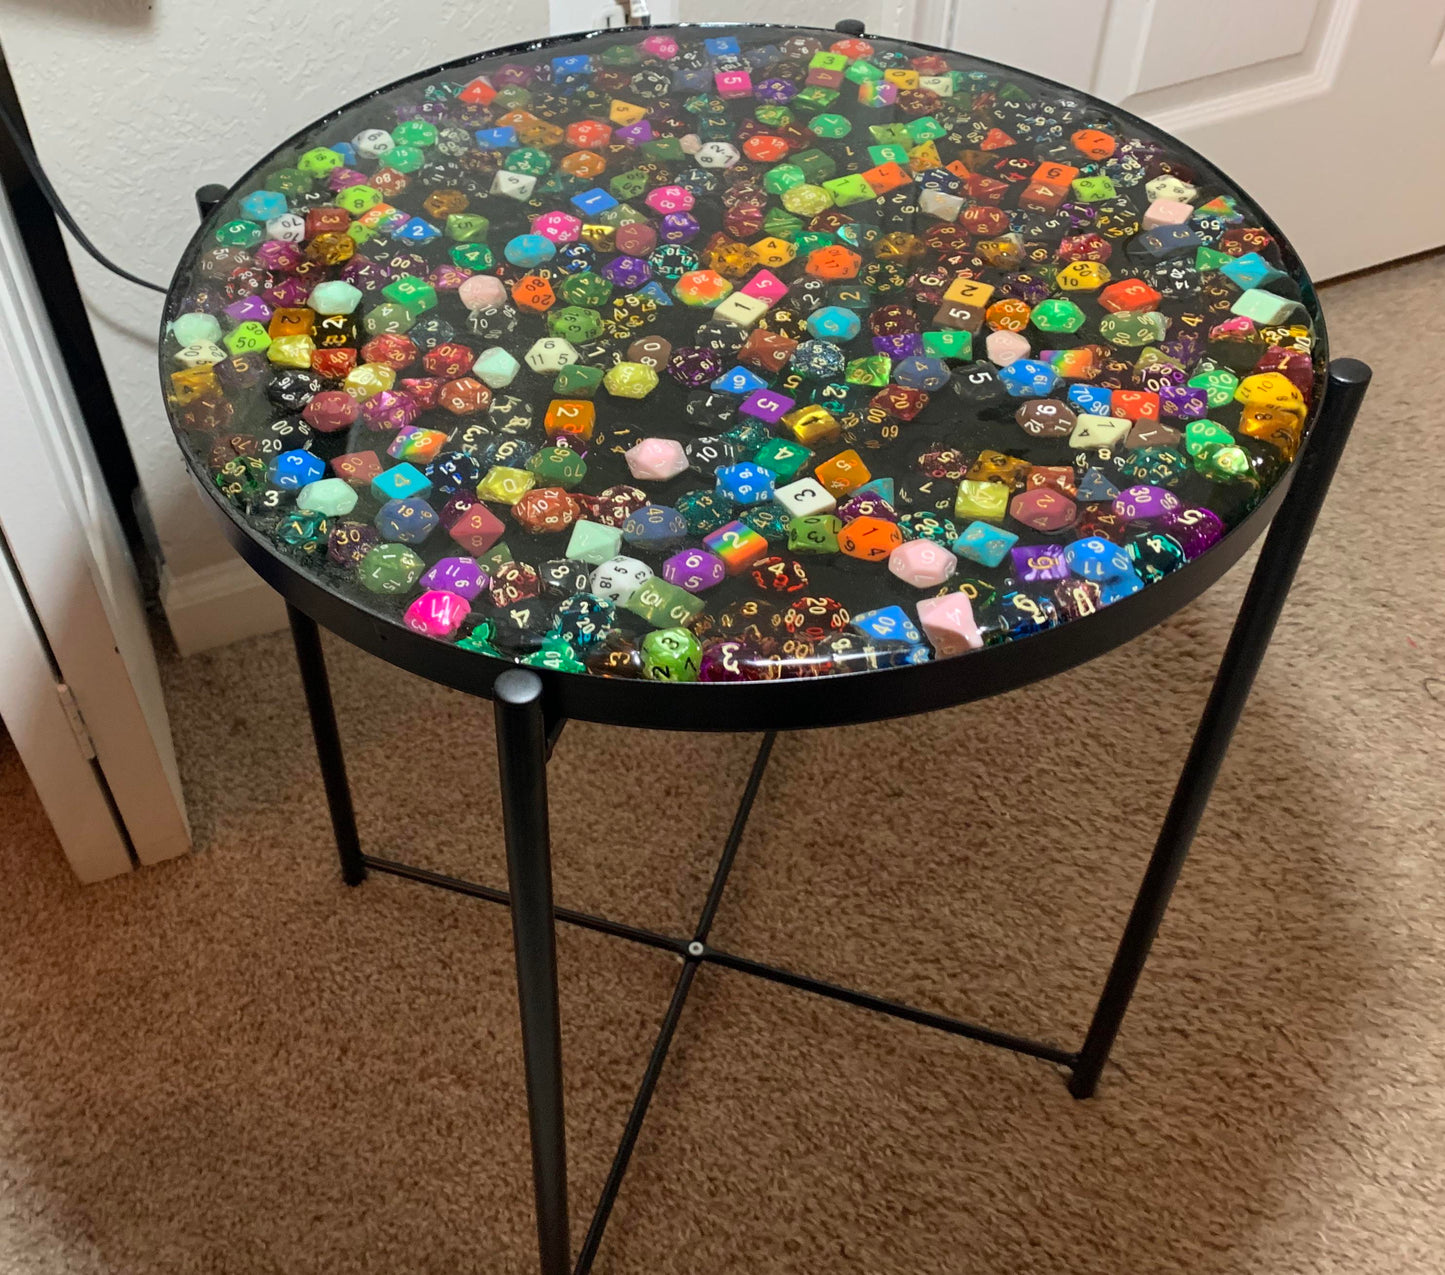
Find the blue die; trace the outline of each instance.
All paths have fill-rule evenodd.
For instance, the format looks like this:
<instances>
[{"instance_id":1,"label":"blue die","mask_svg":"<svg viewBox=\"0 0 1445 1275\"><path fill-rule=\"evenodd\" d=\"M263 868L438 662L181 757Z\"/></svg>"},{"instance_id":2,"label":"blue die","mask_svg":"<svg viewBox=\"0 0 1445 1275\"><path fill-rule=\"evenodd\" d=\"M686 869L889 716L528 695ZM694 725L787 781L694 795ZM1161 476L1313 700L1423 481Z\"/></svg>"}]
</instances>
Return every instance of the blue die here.
<instances>
[{"instance_id":1,"label":"blue die","mask_svg":"<svg viewBox=\"0 0 1445 1275\"><path fill-rule=\"evenodd\" d=\"M637 295L652 301L659 306L670 306L674 303L668 291L654 278L633 292Z\"/></svg>"},{"instance_id":2,"label":"blue die","mask_svg":"<svg viewBox=\"0 0 1445 1275\"><path fill-rule=\"evenodd\" d=\"M773 473L762 466L751 462L747 462L734 465L721 467L717 471L716 491L740 505L758 504L770 500L773 495L775 477Z\"/></svg>"},{"instance_id":3,"label":"blue die","mask_svg":"<svg viewBox=\"0 0 1445 1275\"><path fill-rule=\"evenodd\" d=\"M1017 359L999 370L998 379L1012 397L1045 397L1053 390L1060 380L1059 374L1051 365L1035 359Z\"/></svg>"},{"instance_id":4,"label":"blue die","mask_svg":"<svg viewBox=\"0 0 1445 1275\"><path fill-rule=\"evenodd\" d=\"M767 382L745 367L735 366L722 374L709 385L712 390L744 396L756 390L766 388Z\"/></svg>"},{"instance_id":5,"label":"blue die","mask_svg":"<svg viewBox=\"0 0 1445 1275\"><path fill-rule=\"evenodd\" d=\"M1103 537L1089 536L1071 542L1063 551L1063 559L1072 573L1085 579L1096 581L1114 580L1134 573L1134 567L1126 549Z\"/></svg>"},{"instance_id":6,"label":"blue die","mask_svg":"<svg viewBox=\"0 0 1445 1275\"><path fill-rule=\"evenodd\" d=\"M288 211L287 197L282 193L266 190L258 190L250 193L239 201L239 209L244 217L261 222L269 221L282 215Z\"/></svg>"},{"instance_id":7,"label":"blue die","mask_svg":"<svg viewBox=\"0 0 1445 1275\"><path fill-rule=\"evenodd\" d=\"M923 635L901 606L893 605L855 615L852 622L854 626L869 637L886 640L900 640L915 646L923 642Z\"/></svg>"},{"instance_id":8,"label":"blue die","mask_svg":"<svg viewBox=\"0 0 1445 1275\"><path fill-rule=\"evenodd\" d=\"M732 37L719 37L705 40L704 45L709 56L713 58L728 57L735 57L739 55L740 47L737 39Z\"/></svg>"},{"instance_id":9,"label":"blue die","mask_svg":"<svg viewBox=\"0 0 1445 1275\"><path fill-rule=\"evenodd\" d=\"M427 243L441 236L442 231L423 217L412 217L398 229L392 232L392 238L400 241L412 243Z\"/></svg>"},{"instance_id":10,"label":"blue die","mask_svg":"<svg viewBox=\"0 0 1445 1275\"><path fill-rule=\"evenodd\" d=\"M551 61L554 77L558 77L587 74L591 69L591 57L585 54L575 54L553 58Z\"/></svg>"},{"instance_id":11,"label":"blue die","mask_svg":"<svg viewBox=\"0 0 1445 1275\"><path fill-rule=\"evenodd\" d=\"M294 449L280 453L272 464L271 481L278 487L290 490L297 490L319 479L324 475L326 466L324 461L304 449Z\"/></svg>"},{"instance_id":12,"label":"blue die","mask_svg":"<svg viewBox=\"0 0 1445 1275\"><path fill-rule=\"evenodd\" d=\"M431 484L423 473L409 462L403 462L372 478L371 489L380 499L395 500L409 497L419 498L430 492Z\"/></svg>"},{"instance_id":13,"label":"blue die","mask_svg":"<svg viewBox=\"0 0 1445 1275\"><path fill-rule=\"evenodd\" d=\"M618 206L618 201L607 191L599 187L594 187L572 196L570 202L580 212L592 215L600 214Z\"/></svg>"},{"instance_id":14,"label":"blue die","mask_svg":"<svg viewBox=\"0 0 1445 1275\"><path fill-rule=\"evenodd\" d=\"M1112 415L1112 390L1105 387L1077 383L1068 387L1067 402L1078 411L1088 414L1106 416Z\"/></svg>"},{"instance_id":15,"label":"blue die","mask_svg":"<svg viewBox=\"0 0 1445 1275\"><path fill-rule=\"evenodd\" d=\"M388 500L378 512L374 520L375 527L385 540L405 544L418 544L425 540L440 523L439 515L424 499L418 498Z\"/></svg>"},{"instance_id":16,"label":"blue die","mask_svg":"<svg viewBox=\"0 0 1445 1275\"><path fill-rule=\"evenodd\" d=\"M1118 489L1098 467L1089 468L1077 485L1077 500L1086 503L1094 503L1114 500L1119 494Z\"/></svg>"},{"instance_id":17,"label":"blue die","mask_svg":"<svg viewBox=\"0 0 1445 1275\"><path fill-rule=\"evenodd\" d=\"M556 244L542 234L526 233L512 237L503 247L503 255L510 264L524 268L536 267L553 258L556 253Z\"/></svg>"},{"instance_id":18,"label":"blue die","mask_svg":"<svg viewBox=\"0 0 1445 1275\"><path fill-rule=\"evenodd\" d=\"M515 147L517 143L516 130L512 126L476 130L474 136L480 147L484 150L508 149Z\"/></svg>"},{"instance_id":19,"label":"blue die","mask_svg":"<svg viewBox=\"0 0 1445 1275\"><path fill-rule=\"evenodd\" d=\"M1101 589L1101 603L1107 605L1141 591L1144 587L1142 579L1132 571L1128 574L1105 582Z\"/></svg>"}]
</instances>

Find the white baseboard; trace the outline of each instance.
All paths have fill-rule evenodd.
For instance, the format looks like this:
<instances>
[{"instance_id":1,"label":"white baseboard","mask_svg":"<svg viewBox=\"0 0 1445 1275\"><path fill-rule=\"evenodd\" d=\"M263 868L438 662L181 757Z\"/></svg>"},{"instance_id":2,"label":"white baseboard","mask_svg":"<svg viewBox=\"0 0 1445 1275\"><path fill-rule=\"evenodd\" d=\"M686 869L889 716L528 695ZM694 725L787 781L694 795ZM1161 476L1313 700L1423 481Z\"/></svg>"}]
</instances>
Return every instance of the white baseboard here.
<instances>
[{"instance_id":1,"label":"white baseboard","mask_svg":"<svg viewBox=\"0 0 1445 1275\"><path fill-rule=\"evenodd\" d=\"M237 558L179 576L163 568L160 583L160 599L179 654L186 656L245 638L285 628L287 621L285 607L279 595L263 582L242 560Z\"/></svg>"}]
</instances>

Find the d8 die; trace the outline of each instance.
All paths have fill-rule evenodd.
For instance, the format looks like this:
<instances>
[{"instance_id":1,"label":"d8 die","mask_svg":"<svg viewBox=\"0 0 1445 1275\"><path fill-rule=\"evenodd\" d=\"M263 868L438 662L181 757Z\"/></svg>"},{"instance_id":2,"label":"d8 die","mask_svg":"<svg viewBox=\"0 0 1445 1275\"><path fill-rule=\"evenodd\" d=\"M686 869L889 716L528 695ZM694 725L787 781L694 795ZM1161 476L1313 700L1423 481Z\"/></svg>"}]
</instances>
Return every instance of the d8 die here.
<instances>
[{"instance_id":1,"label":"d8 die","mask_svg":"<svg viewBox=\"0 0 1445 1275\"><path fill-rule=\"evenodd\" d=\"M727 566L721 558L707 550L691 548L672 555L663 563L662 576L667 582L690 592L700 592L720 584L728 576Z\"/></svg>"}]
</instances>

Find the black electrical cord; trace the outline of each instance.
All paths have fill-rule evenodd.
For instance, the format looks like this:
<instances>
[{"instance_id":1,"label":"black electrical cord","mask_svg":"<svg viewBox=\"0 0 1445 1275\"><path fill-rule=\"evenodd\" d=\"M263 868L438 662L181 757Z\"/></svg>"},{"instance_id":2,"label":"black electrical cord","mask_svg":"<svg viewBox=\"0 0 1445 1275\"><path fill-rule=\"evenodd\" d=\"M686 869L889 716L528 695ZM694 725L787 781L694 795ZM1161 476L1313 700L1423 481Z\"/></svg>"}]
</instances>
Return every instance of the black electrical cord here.
<instances>
[{"instance_id":1,"label":"black electrical cord","mask_svg":"<svg viewBox=\"0 0 1445 1275\"><path fill-rule=\"evenodd\" d=\"M53 187L25 133L4 105L0 102L0 121L10 135L20 156L55 215L85 251L102 266L126 280L164 295L168 292L167 288L133 274L110 260L98 250L80 228Z\"/></svg>"}]
</instances>

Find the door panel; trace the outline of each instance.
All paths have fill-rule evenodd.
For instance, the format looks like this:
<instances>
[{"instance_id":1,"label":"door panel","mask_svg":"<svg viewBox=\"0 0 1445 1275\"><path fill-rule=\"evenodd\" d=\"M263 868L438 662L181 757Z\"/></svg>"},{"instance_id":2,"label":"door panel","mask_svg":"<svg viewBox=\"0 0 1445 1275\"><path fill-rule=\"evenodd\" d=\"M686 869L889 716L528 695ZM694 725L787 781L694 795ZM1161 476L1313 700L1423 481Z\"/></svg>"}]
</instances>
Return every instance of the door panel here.
<instances>
[{"instance_id":1,"label":"door panel","mask_svg":"<svg viewBox=\"0 0 1445 1275\"><path fill-rule=\"evenodd\" d=\"M1029 5L1001 6L990 0L959 0L954 6L925 5L917 12L916 36L1060 80L1117 103L1185 140L1227 172L1278 221L1318 280L1445 244L1445 0L1412 0L1408 5L1372 6L1360 0L1214 0L1206 5L1167 0L1043 0ZM1372 172L1383 146L1398 160Z\"/></svg>"}]
</instances>

